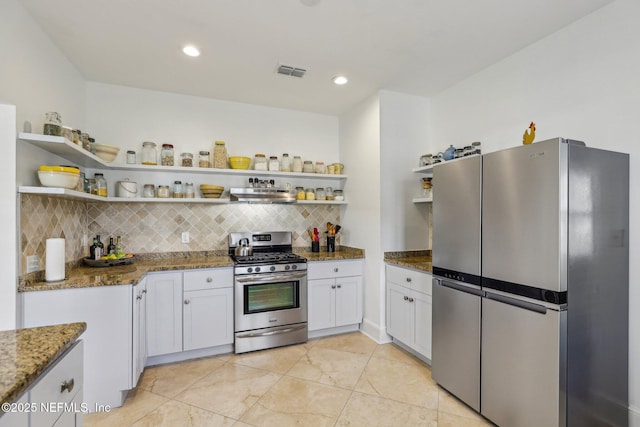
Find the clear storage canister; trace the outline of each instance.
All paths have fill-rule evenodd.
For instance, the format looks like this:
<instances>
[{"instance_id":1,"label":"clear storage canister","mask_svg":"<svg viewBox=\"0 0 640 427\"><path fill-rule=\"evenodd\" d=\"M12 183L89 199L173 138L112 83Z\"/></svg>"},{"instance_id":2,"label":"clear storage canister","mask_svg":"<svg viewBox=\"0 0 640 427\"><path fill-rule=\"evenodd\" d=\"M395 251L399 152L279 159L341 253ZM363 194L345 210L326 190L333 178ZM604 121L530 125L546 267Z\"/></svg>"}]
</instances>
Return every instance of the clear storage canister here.
<instances>
[{"instance_id":1,"label":"clear storage canister","mask_svg":"<svg viewBox=\"0 0 640 427\"><path fill-rule=\"evenodd\" d=\"M192 167L193 165L193 154L189 153L181 153L181 166L186 167Z\"/></svg>"},{"instance_id":2,"label":"clear storage canister","mask_svg":"<svg viewBox=\"0 0 640 427\"><path fill-rule=\"evenodd\" d=\"M172 197L175 198L182 198L183 196L182 182L180 181L175 181L174 184Z\"/></svg>"},{"instance_id":3,"label":"clear storage canister","mask_svg":"<svg viewBox=\"0 0 640 427\"><path fill-rule=\"evenodd\" d=\"M306 198L306 193L304 188L302 187L296 187L296 199L299 200L305 200Z\"/></svg>"},{"instance_id":4,"label":"clear storage canister","mask_svg":"<svg viewBox=\"0 0 640 427\"><path fill-rule=\"evenodd\" d=\"M268 167L267 160L264 154L256 154L254 157L254 170L267 171Z\"/></svg>"},{"instance_id":5,"label":"clear storage canister","mask_svg":"<svg viewBox=\"0 0 640 427\"><path fill-rule=\"evenodd\" d=\"M305 199L308 200L315 200L316 198L315 192L313 188L307 188L305 191Z\"/></svg>"},{"instance_id":6,"label":"clear storage canister","mask_svg":"<svg viewBox=\"0 0 640 427\"><path fill-rule=\"evenodd\" d=\"M174 154L174 148L172 144L162 144L161 155L161 165L164 166L174 166L175 161Z\"/></svg>"},{"instance_id":7,"label":"clear storage canister","mask_svg":"<svg viewBox=\"0 0 640 427\"><path fill-rule=\"evenodd\" d=\"M154 184L144 184L143 189L143 197L146 198L154 198L155 196L155 188Z\"/></svg>"},{"instance_id":8,"label":"clear storage canister","mask_svg":"<svg viewBox=\"0 0 640 427\"><path fill-rule=\"evenodd\" d=\"M202 168L210 168L211 166L210 159L210 155L209 151L200 151L199 154L199 167Z\"/></svg>"},{"instance_id":9,"label":"clear storage canister","mask_svg":"<svg viewBox=\"0 0 640 427\"><path fill-rule=\"evenodd\" d=\"M107 183L107 182L102 173L95 173L94 177L96 182L96 194L99 196L106 197L108 196Z\"/></svg>"},{"instance_id":10,"label":"clear storage canister","mask_svg":"<svg viewBox=\"0 0 640 427\"><path fill-rule=\"evenodd\" d=\"M192 183L185 183L185 187L184 196L186 198L194 198L195 196L194 184Z\"/></svg>"},{"instance_id":11,"label":"clear storage canister","mask_svg":"<svg viewBox=\"0 0 640 427\"><path fill-rule=\"evenodd\" d=\"M323 161L317 161L315 167L315 173L320 174L326 174L326 169L325 165Z\"/></svg>"},{"instance_id":12,"label":"clear storage canister","mask_svg":"<svg viewBox=\"0 0 640 427\"><path fill-rule=\"evenodd\" d=\"M343 201L344 199L343 190L334 190L333 192L335 201Z\"/></svg>"},{"instance_id":13,"label":"clear storage canister","mask_svg":"<svg viewBox=\"0 0 640 427\"><path fill-rule=\"evenodd\" d=\"M270 156L268 167L269 171L279 171L280 169L280 163L277 157L278 156Z\"/></svg>"},{"instance_id":14,"label":"clear storage canister","mask_svg":"<svg viewBox=\"0 0 640 427\"><path fill-rule=\"evenodd\" d=\"M158 185L157 196L159 198L169 198L170 196L170 190L168 185L160 185L159 187Z\"/></svg>"},{"instance_id":15,"label":"clear storage canister","mask_svg":"<svg viewBox=\"0 0 640 427\"><path fill-rule=\"evenodd\" d=\"M303 164L302 172L307 173L313 173L315 172L313 162L309 160L305 160Z\"/></svg>"},{"instance_id":16,"label":"clear storage canister","mask_svg":"<svg viewBox=\"0 0 640 427\"><path fill-rule=\"evenodd\" d=\"M147 141L143 143L143 147L141 151L141 163L147 165L157 165L157 155L156 144L153 142Z\"/></svg>"},{"instance_id":17,"label":"clear storage canister","mask_svg":"<svg viewBox=\"0 0 640 427\"><path fill-rule=\"evenodd\" d=\"M295 172L299 173L302 172L303 168L303 164L300 156L294 156L292 163L292 171Z\"/></svg>"},{"instance_id":18,"label":"clear storage canister","mask_svg":"<svg viewBox=\"0 0 640 427\"><path fill-rule=\"evenodd\" d=\"M128 150L126 156L126 163L129 164L136 164L136 152L132 150Z\"/></svg>"},{"instance_id":19,"label":"clear storage canister","mask_svg":"<svg viewBox=\"0 0 640 427\"><path fill-rule=\"evenodd\" d=\"M316 195L316 200L326 200L326 196L325 189L320 187L315 189L317 190L315 191Z\"/></svg>"},{"instance_id":20,"label":"clear storage canister","mask_svg":"<svg viewBox=\"0 0 640 427\"><path fill-rule=\"evenodd\" d=\"M280 167L280 170L286 172L290 172L291 170L291 164L289 156L286 152L282 156Z\"/></svg>"},{"instance_id":21,"label":"clear storage canister","mask_svg":"<svg viewBox=\"0 0 640 427\"><path fill-rule=\"evenodd\" d=\"M223 169L227 168L227 151L226 146L224 141L215 141L214 147L213 160L213 167L216 168Z\"/></svg>"}]
</instances>

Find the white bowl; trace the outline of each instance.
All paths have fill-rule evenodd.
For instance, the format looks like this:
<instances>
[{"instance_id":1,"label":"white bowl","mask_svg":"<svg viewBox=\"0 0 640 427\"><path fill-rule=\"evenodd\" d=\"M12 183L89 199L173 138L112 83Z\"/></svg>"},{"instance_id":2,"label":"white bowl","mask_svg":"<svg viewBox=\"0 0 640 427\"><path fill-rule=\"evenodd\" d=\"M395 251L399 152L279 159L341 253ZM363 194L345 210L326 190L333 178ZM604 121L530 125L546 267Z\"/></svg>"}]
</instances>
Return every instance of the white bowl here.
<instances>
[{"instance_id":1,"label":"white bowl","mask_svg":"<svg viewBox=\"0 0 640 427\"><path fill-rule=\"evenodd\" d=\"M75 189L78 183L80 176L81 175L67 172L43 171L38 171L38 176L40 181L43 186L50 187L60 187L70 189Z\"/></svg>"},{"instance_id":2,"label":"white bowl","mask_svg":"<svg viewBox=\"0 0 640 427\"><path fill-rule=\"evenodd\" d=\"M106 144L101 144L95 143L93 147L94 154L106 162L112 162L117 156L120 150L120 147L110 145Z\"/></svg>"}]
</instances>

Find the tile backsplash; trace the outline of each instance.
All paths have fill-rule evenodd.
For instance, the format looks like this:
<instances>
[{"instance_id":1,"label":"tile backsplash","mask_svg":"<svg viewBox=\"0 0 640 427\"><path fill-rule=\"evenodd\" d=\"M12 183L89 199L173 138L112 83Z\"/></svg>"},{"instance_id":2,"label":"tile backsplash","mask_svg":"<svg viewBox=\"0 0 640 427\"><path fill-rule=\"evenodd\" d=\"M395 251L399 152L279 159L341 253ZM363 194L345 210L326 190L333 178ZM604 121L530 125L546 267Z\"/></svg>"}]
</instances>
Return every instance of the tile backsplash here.
<instances>
[{"instance_id":1,"label":"tile backsplash","mask_svg":"<svg viewBox=\"0 0 640 427\"><path fill-rule=\"evenodd\" d=\"M292 205L235 203L231 204L167 203L88 203L44 196L22 194L21 199L21 234L22 274L26 274L26 256L38 255L44 270L45 240L50 237L66 237L66 261L71 262L88 255L88 246L82 244L83 235L91 237L99 233L106 246L109 236L122 236L125 251L135 253L222 250L227 249L227 237L229 232L253 231L293 231L293 247L304 247L310 245L307 229L315 227L324 230L324 224L329 221L335 224L340 223L340 207L336 205ZM189 232L189 243L181 243L182 232Z\"/></svg>"}]
</instances>

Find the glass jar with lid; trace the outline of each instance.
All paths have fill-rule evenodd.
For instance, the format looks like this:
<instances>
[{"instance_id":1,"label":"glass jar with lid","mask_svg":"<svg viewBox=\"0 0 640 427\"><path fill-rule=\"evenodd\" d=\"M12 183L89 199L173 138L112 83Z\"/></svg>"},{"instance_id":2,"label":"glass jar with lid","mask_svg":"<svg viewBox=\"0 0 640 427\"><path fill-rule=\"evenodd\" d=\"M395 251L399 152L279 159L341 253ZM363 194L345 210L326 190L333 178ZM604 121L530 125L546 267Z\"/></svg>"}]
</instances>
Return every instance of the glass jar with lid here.
<instances>
[{"instance_id":1,"label":"glass jar with lid","mask_svg":"<svg viewBox=\"0 0 640 427\"><path fill-rule=\"evenodd\" d=\"M160 198L169 198L170 196L170 189L168 185L159 185L157 191L157 197Z\"/></svg>"},{"instance_id":2,"label":"glass jar with lid","mask_svg":"<svg viewBox=\"0 0 640 427\"><path fill-rule=\"evenodd\" d=\"M289 156L286 152L282 156L280 167L280 170L284 172L291 172L291 164Z\"/></svg>"},{"instance_id":3,"label":"glass jar with lid","mask_svg":"<svg viewBox=\"0 0 640 427\"><path fill-rule=\"evenodd\" d=\"M326 169L325 165L323 161L316 161L315 169L315 173L320 174L324 174L326 173Z\"/></svg>"},{"instance_id":4,"label":"glass jar with lid","mask_svg":"<svg viewBox=\"0 0 640 427\"><path fill-rule=\"evenodd\" d=\"M316 198L315 190L312 188L307 188L305 191L305 199L308 200L315 200Z\"/></svg>"},{"instance_id":5,"label":"glass jar with lid","mask_svg":"<svg viewBox=\"0 0 640 427\"><path fill-rule=\"evenodd\" d=\"M99 196L106 197L108 196L107 183L106 179L104 177L103 173L95 173L94 176L96 183L96 194Z\"/></svg>"},{"instance_id":6,"label":"glass jar with lid","mask_svg":"<svg viewBox=\"0 0 640 427\"><path fill-rule=\"evenodd\" d=\"M185 183L185 187L184 196L186 198L194 198L195 196L194 184L192 183Z\"/></svg>"},{"instance_id":7,"label":"glass jar with lid","mask_svg":"<svg viewBox=\"0 0 640 427\"><path fill-rule=\"evenodd\" d=\"M154 184L144 184L143 189L143 198L154 198L155 196L155 188Z\"/></svg>"},{"instance_id":8,"label":"glass jar with lid","mask_svg":"<svg viewBox=\"0 0 640 427\"><path fill-rule=\"evenodd\" d=\"M181 153L181 166L186 167L192 167L193 165L193 154L191 153Z\"/></svg>"},{"instance_id":9,"label":"glass jar with lid","mask_svg":"<svg viewBox=\"0 0 640 427\"><path fill-rule=\"evenodd\" d=\"M91 145L90 141L90 137L88 133L82 133L81 136L82 145L83 149L88 150L86 151L91 151L92 146Z\"/></svg>"},{"instance_id":10,"label":"glass jar with lid","mask_svg":"<svg viewBox=\"0 0 640 427\"><path fill-rule=\"evenodd\" d=\"M342 190L337 189L333 191L334 199L336 201L344 201L344 199L343 190Z\"/></svg>"},{"instance_id":11,"label":"glass jar with lid","mask_svg":"<svg viewBox=\"0 0 640 427\"><path fill-rule=\"evenodd\" d=\"M306 193L304 188L300 186L296 187L296 200L305 200L306 198Z\"/></svg>"},{"instance_id":12,"label":"glass jar with lid","mask_svg":"<svg viewBox=\"0 0 640 427\"><path fill-rule=\"evenodd\" d=\"M326 187L326 191L325 189L326 195L326 200L330 200L333 201L334 199L334 195L332 187Z\"/></svg>"},{"instance_id":13,"label":"glass jar with lid","mask_svg":"<svg viewBox=\"0 0 640 427\"><path fill-rule=\"evenodd\" d=\"M157 165L157 156L156 143L149 141L143 142L143 147L141 151L141 163L147 165Z\"/></svg>"},{"instance_id":14,"label":"glass jar with lid","mask_svg":"<svg viewBox=\"0 0 640 427\"><path fill-rule=\"evenodd\" d=\"M172 197L175 198L182 198L183 196L182 182L177 180L177 181L174 182L173 192Z\"/></svg>"},{"instance_id":15,"label":"glass jar with lid","mask_svg":"<svg viewBox=\"0 0 640 427\"><path fill-rule=\"evenodd\" d=\"M62 136L62 123L61 116L56 112L47 112L45 116L46 117L43 130L43 135Z\"/></svg>"},{"instance_id":16,"label":"glass jar with lid","mask_svg":"<svg viewBox=\"0 0 640 427\"><path fill-rule=\"evenodd\" d=\"M302 172L303 168L303 164L300 156L294 156L292 163L292 171L298 173Z\"/></svg>"},{"instance_id":17,"label":"glass jar with lid","mask_svg":"<svg viewBox=\"0 0 640 427\"><path fill-rule=\"evenodd\" d=\"M326 200L326 193L324 188L319 187L315 189L316 196L316 200Z\"/></svg>"},{"instance_id":18,"label":"glass jar with lid","mask_svg":"<svg viewBox=\"0 0 640 427\"><path fill-rule=\"evenodd\" d=\"M279 171L280 169L280 163L277 157L278 156L270 156L268 166L269 171Z\"/></svg>"},{"instance_id":19,"label":"glass jar with lid","mask_svg":"<svg viewBox=\"0 0 640 427\"><path fill-rule=\"evenodd\" d=\"M204 151L204 150L199 152L199 167L202 168L210 168L211 166L210 159L210 155L209 151Z\"/></svg>"},{"instance_id":20,"label":"glass jar with lid","mask_svg":"<svg viewBox=\"0 0 640 427\"><path fill-rule=\"evenodd\" d=\"M126 163L129 164L136 164L136 152L132 150L128 150L126 154Z\"/></svg>"},{"instance_id":21,"label":"glass jar with lid","mask_svg":"<svg viewBox=\"0 0 640 427\"><path fill-rule=\"evenodd\" d=\"M227 151L226 146L224 141L215 141L214 147L213 160L213 168L226 169L227 167Z\"/></svg>"},{"instance_id":22,"label":"glass jar with lid","mask_svg":"<svg viewBox=\"0 0 640 427\"><path fill-rule=\"evenodd\" d=\"M259 153L254 155L254 170L267 171L268 167L267 160L264 154Z\"/></svg>"},{"instance_id":23,"label":"glass jar with lid","mask_svg":"<svg viewBox=\"0 0 640 427\"><path fill-rule=\"evenodd\" d=\"M167 144L162 144L161 155L161 165L164 166L174 166L174 148L172 144L165 143Z\"/></svg>"},{"instance_id":24,"label":"glass jar with lid","mask_svg":"<svg viewBox=\"0 0 640 427\"><path fill-rule=\"evenodd\" d=\"M307 173L314 173L314 167L313 162L309 160L305 160L303 164L302 172Z\"/></svg>"}]
</instances>

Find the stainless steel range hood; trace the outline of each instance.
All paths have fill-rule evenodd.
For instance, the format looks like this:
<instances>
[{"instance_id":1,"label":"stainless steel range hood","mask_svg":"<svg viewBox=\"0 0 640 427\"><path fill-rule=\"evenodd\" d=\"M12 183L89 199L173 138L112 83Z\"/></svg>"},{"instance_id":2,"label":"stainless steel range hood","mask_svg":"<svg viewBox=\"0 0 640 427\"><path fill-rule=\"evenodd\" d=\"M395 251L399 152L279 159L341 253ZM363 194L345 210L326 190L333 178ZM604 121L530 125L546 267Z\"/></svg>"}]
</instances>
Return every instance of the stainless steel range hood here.
<instances>
[{"instance_id":1,"label":"stainless steel range hood","mask_svg":"<svg viewBox=\"0 0 640 427\"><path fill-rule=\"evenodd\" d=\"M253 203L292 203L296 201L295 194L285 189L271 187L273 188L230 188L230 200L233 201Z\"/></svg>"}]
</instances>

